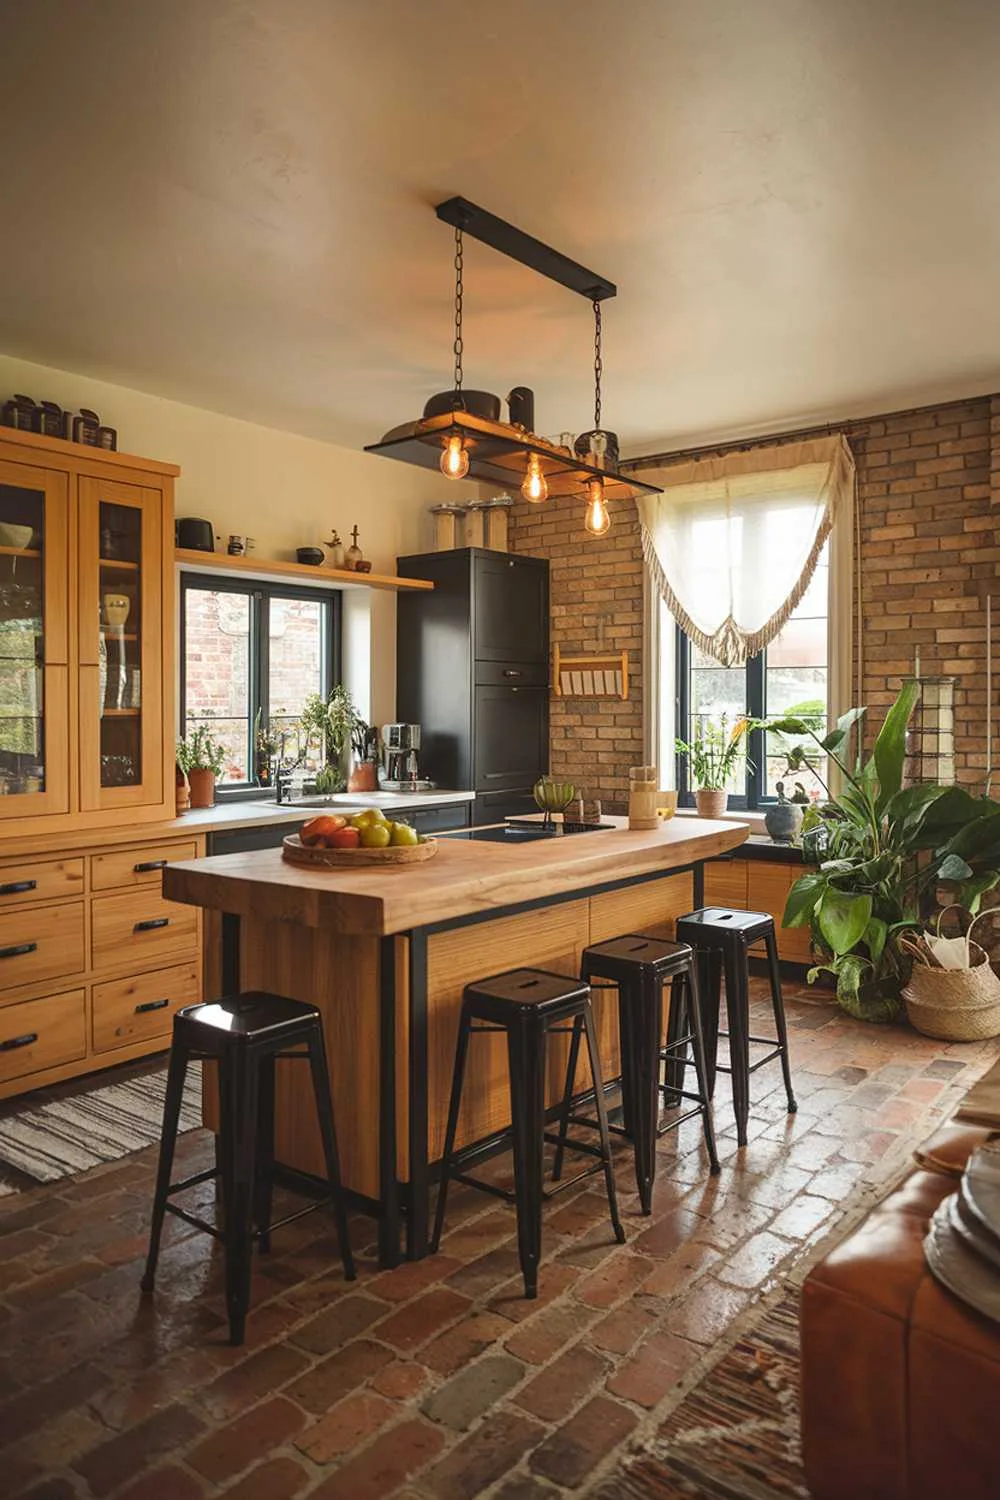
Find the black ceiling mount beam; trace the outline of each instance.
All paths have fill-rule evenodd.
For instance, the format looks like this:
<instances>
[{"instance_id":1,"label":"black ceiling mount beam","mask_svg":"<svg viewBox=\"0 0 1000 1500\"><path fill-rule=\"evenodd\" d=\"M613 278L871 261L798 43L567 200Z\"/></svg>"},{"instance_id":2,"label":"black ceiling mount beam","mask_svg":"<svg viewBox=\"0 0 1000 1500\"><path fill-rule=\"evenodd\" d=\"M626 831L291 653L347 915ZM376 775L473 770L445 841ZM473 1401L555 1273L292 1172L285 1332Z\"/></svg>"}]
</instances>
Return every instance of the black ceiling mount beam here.
<instances>
[{"instance_id":1,"label":"black ceiling mount beam","mask_svg":"<svg viewBox=\"0 0 1000 1500\"><path fill-rule=\"evenodd\" d=\"M437 217L497 250L502 254L557 282L591 301L601 301L617 296L616 285L505 221L461 197L454 197L436 206Z\"/></svg>"}]
</instances>

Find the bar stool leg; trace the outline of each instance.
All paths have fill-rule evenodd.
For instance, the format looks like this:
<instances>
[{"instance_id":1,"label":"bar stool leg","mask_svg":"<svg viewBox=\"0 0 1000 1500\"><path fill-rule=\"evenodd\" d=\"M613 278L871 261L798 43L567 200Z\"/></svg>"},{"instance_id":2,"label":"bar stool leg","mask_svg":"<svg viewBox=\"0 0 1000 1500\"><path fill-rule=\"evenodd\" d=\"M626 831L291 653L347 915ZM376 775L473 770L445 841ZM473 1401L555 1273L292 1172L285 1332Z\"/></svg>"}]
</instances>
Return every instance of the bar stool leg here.
<instances>
[{"instance_id":1,"label":"bar stool leg","mask_svg":"<svg viewBox=\"0 0 1000 1500\"><path fill-rule=\"evenodd\" d=\"M270 1251L270 1226L272 1218L274 1146L275 1084L275 1059L273 1054L260 1058L259 1091L256 1138L256 1175L253 1198L253 1216L260 1252L264 1254Z\"/></svg>"},{"instance_id":2,"label":"bar stool leg","mask_svg":"<svg viewBox=\"0 0 1000 1500\"><path fill-rule=\"evenodd\" d=\"M141 1289L144 1295L152 1295L173 1165L175 1147L188 1060L188 1050L174 1042L170 1051L157 1175L147 1258Z\"/></svg>"},{"instance_id":3,"label":"bar stool leg","mask_svg":"<svg viewBox=\"0 0 1000 1500\"><path fill-rule=\"evenodd\" d=\"M610 1140L599 1051L591 1006L589 1002L582 1016L583 1025L585 1030L599 1126L599 1134L610 1215L617 1242L624 1243L626 1236L620 1221L610 1144Z\"/></svg>"},{"instance_id":4,"label":"bar stool leg","mask_svg":"<svg viewBox=\"0 0 1000 1500\"><path fill-rule=\"evenodd\" d=\"M703 949L696 954L701 1002L702 1029L706 1068L706 1079L709 1097L714 1097L721 1010L722 953L715 949Z\"/></svg>"},{"instance_id":5,"label":"bar stool leg","mask_svg":"<svg viewBox=\"0 0 1000 1500\"><path fill-rule=\"evenodd\" d=\"M537 1298L538 1271L540 1262L544 1164L544 1095L545 1029L535 1024L526 1024L524 1020L515 1020L507 1028L509 1078L512 1112L513 1154L519 1254L526 1299Z\"/></svg>"},{"instance_id":6,"label":"bar stool leg","mask_svg":"<svg viewBox=\"0 0 1000 1500\"><path fill-rule=\"evenodd\" d=\"M791 1076L787 1029L782 993L780 971L775 933L771 931L766 935L765 940L770 978L773 1011L778 1041L781 1048L780 1057L789 1113L797 1113L797 1104L793 1091Z\"/></svg>"},{"instance_id":7,"label":"bar stool leg","mask_svg":"<svg viewBox=\"0 0 1000 1500\"><path fill-rule=\"evenodd\" d=\"M703 1100L702 1118L705 1143L710 1163L710 1171L713 1176L719 1174L720 1168L715 1139L712 1105L707 1083L701 1006L698 985L697 964L692 962L687 974L680 978L689 997L688 1009L690 1015L693 1053L698 1092Z\"/></svg>"},{"instance_id":8,"label":"bar stool leg","mask_svg":"<svg viewBox=\"0 0 1000 1500\"><path fill-rule=\"evenodd\" d=\"M223 1111L228 1109L229 1144L225 1242L226 1262L226 1298L232 1346L240 1346L244 1342L246 1318L250 1299L251 1265L253 1231L252 1204L255 1175L259 1059L252 1054L238 1058L220 1060L220 1079Z\"/></svg>"},{"instance_id":9,"label":"bar stool leg","mask_svg":"<svg viewBox=\"0 0 1000 1500\"><path fill-rule=\"evenodd\" d=\"M726 996L733 1105L736 1120L738 1147L747 1145L747 1125L749 1113L749 1002L747 978L748 971L745 952L730 944L725 950L724 959Z\"/></svg>"},{"instance_id":10,"label":"bar stool leg","mask_svg":"<svg viewBox=\"0 0 1000 1500\"><path fill-rule=\"evenodd\" d=\"M657 1128L660 1093L660 1054L662 1030L662 982L649 972L629 992L628 1005L633 1026L635 1067L635 1091L632 1114L635 1169L642 1214L651 1214L653 1185L655 1177Z\"/></svg>"},{"instance_id":11,"label":"bar stool leg","mask_svg":"<svg viewBox=\"0 0 1000 1500\"><path fill-rule=\"evenodd\" d=\"M631 1139L634 1129L633 1111L636 1082L634 1024L629 1012L629 996L618 985L617 994L619 1040L621 1067L621 1095L622 1127L626 1135Z\"/></svg>"},{"instance_id":12,"label":"bar stool leg","mask_svg":"<svg viewBox=\"0 0 1000 1500\"><path fill-rule=\"evenodd\" d=\"M327 1175L337 1228L340 1252L346 1281L353 1281L357 1276L350 1242L346 1208L340 1172L330 1076L322 1028L318 1024L315 1033L309 1038L308 1052Z\"/></svg>"},{"instance_id":13,"label":"bar stool leg","mask_svg":"<svg viewBox=\"0 0 1000 1500\"><path fill-rule=\"evenodd\" d=\"M463 999L457 1042L444 1150L434 1225L430 1246L432 1255L438 1251L445 1217L446 1205L459 1118L470 1031L470 1020L467 1002Z\"/></svg>"},{"instance_id":14,"label":"bar stool leg","mask_svg":"<svg viewBox=\"0 0 1000 1500\"><path fill-rule=\"evenodd\" d=\"M582 1015L575 1019L571 1036L564 1090L560 1113L559 1138L555 1153L552 1174L553 1182L560 1181L564 1159L566 1138L568 1133L573 1093L584 1023Z\"/></svg>"},{"instance_id":15,"label":"bar stool leg","mask_svg":"<svg viewBox=\"0 0 1000 1500\"><path fill-rule=\"evenodd\" d=\"M688 1008L688 993L680 975L672 978L667 1025L667 1049L674 1048L687 1035L689 1027L687 1012ZM685 1071L683 1060L687 1048L683 1051L669 1051L666 1063L664 1104L667 1109L678 1107L681 1102L680 1091L683 1087Z\"/></svg>"}]
</instances>

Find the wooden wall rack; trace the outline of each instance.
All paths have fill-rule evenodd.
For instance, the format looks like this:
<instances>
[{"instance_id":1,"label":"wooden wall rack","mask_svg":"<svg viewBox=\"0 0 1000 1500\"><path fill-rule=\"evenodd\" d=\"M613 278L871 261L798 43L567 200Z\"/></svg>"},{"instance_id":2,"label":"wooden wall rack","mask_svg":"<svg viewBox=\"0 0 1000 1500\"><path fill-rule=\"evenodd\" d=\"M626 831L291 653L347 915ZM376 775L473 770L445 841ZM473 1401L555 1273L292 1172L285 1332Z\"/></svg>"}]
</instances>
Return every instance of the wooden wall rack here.
<instances>
[{"instance_id":1,"label":"wooden wall rack","mask_svg":"<svg viewBox=\"0 0 1000 1500\"><path fill-rule=\"evenodd\" d=\"M568 657L562 655L557 644L553 649L553 691L555 696L600 697L614 697L627 700L629 692L628 653L584 655Z\"/></svg>"}]
</instances>

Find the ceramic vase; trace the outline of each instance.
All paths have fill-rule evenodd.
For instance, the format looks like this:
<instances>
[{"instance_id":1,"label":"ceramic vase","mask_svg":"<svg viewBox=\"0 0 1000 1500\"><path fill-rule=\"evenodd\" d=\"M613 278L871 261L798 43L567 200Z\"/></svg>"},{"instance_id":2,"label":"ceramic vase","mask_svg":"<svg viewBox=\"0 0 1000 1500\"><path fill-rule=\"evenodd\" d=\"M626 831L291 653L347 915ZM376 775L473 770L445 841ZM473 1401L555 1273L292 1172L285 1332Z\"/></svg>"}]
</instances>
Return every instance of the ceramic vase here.
<instances>
[{"instance_id":1,"label":"ceramic vase","mask_svg":"<svg viewBox=\"0 0 1000 1500\"><path fill-rule=\"evenodd\" d=\"M728 803L728 793L725 789L705 788L698 788L695 792L695 799L698 816L707 819L719 819L723 817L726 811Z\"/></svg>"},{"instance_id":2,"label":"ceramic vase","mask_svg":"<svg viewBox=\"0 0 1000 1500\"><path fill-rule=\"evenodd\" d=\"M791 802L785 798L783 784L777 782L778 801L766 809L765 816L765 828L772 840L779 843L792 843L800 831L803 817L803 809L801 805Z\"/></svg>"}]
</instances>

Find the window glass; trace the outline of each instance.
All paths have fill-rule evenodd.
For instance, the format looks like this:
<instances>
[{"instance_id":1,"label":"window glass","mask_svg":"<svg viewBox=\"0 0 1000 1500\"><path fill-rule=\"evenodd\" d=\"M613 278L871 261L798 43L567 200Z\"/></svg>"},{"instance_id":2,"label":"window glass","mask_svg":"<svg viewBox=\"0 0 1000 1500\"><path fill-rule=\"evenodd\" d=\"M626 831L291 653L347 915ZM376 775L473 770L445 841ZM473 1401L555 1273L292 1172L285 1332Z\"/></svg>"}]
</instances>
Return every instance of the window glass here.
<instances>
[{"instance_id":1,"label":"window glass","mask_svg":"<svg viewBox=\"0 0 1000 1500\"><path fill-rule=\"evenodd\" d=\"M272 731L279 739L284 734L292 734L307 698L323 691L324 627L324 607L318 600L275 597L270 598L268 641L268 687L269 719ZM307 755L304 764L306 770L317 770L321 762L319 747Z\"/></svg>"},{"instance_id":2,"label":"window glass","mask_svg":"<svg viewBox=\"0 0 1000 1500\"><path fill-rule=\"evenodd\" d=\"M252 714L250 692L250 652L251 598L250 594L195 587L187 589L185 609L184 662L185 737L202 724L226 745L227 757L219 782L247 783L250 779Z\"/></svg>"}]
</instances>

